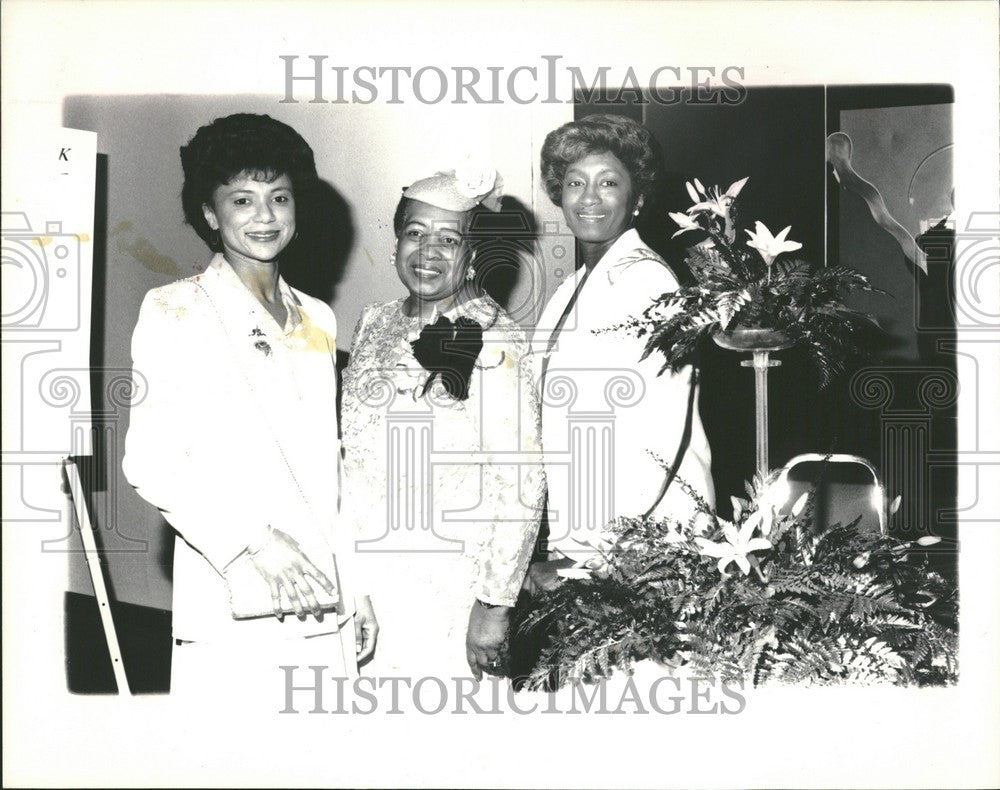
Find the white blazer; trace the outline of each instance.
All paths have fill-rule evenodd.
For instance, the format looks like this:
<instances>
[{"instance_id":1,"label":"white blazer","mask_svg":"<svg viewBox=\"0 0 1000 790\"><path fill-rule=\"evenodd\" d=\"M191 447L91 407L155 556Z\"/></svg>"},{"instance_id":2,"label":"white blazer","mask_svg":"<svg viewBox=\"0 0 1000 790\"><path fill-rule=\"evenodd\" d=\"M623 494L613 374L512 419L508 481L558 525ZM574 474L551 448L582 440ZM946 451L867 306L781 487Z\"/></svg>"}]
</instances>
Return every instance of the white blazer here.
<instances>
[{"instance_id":1,"label":"white blazer","mask_svg":"<svg viewBox=\"0 0 1000 790\"><path fill-rule=\"evenodd\" d=\"M622 331L598 332L640 315L659 296L679 286L663 259L644 245L636 230L628 230L615 242L590 273L548 357L542 391L542 437L548 488L549 547L571 556L582 551L577 539L587 530L599 529L615 516L640 516L650 511L655 516L688 519L694 511L693 501L674 480L660 498L668 474L652 454L673 465L682 445L686 423L690 423L678 474L714 506L710 452L697 407L697 389L691 367L657 376L664 360L658 352L640 362L646 339ZM543 313L532 342L540 367L557 323L585 272L581 267L556 290Z\"/></svg>"},{"instance_id":2,"label":"white blazer","mask_svg":"<svg viewBox=\"0 0 1000 790\"><path fill-rule=\"evenodd\" d=\"M337 630L336 617L321 623L310 617L302 624L293 615L280 624L274 617L241 621L232 620L222 569L271 525L306 543L334 546L337 513L339 449L335 403L336 320L329 306L278 281L289 319L281 328L247 290L222 255L216 255L205 273L149 291L144 300L132 341L133 373L139 398L131 408L123 472L141 496L160 509L179 534L174 557L173 636L194 641L233 639L283 638Z\"/></svg>"}]
</instances>

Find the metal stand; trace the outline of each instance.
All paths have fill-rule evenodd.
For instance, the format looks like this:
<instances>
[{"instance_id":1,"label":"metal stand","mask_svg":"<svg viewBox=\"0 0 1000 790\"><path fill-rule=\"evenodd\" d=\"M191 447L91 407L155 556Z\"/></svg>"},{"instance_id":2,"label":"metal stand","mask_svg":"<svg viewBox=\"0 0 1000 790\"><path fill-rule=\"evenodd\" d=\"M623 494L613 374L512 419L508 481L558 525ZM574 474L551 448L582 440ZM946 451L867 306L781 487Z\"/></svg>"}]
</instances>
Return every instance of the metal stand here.
<instances>
[{"instance_id":1,"label":"metal stand","mask_svg":"<svg viewBox=\"0 0 1000 790\"><path fill-rule=\"evenodd\" d=\"M738 327L730 331L717 332L713 337L714 342L722 348L742 353L752 352L752 359L740 361L743 367L753 367L755 379L756 423L756 470L758 475L765 477L770 472L768 445L768 399L767 380L768 368L781 365L780 361L770 359L770 353L792 347L794 343L786 334L779 330L763 328Z\"/></svg>"},{"instance_id":2,"label":"metal stand","mask_svg":"<svg viewBox=\"0 0 1000 790\"><path fill-rule=\"evenodd\" d=\"M754 350L752 359L740 361L743 367L753 367L755 380L756 441L756 460L757 474L765 478L769 471L768 422L768 394L767 381L769 368L779 366L780 360L770 360L770 350Z\"/></svg>"},{"instance_id":3,"label":"metal stand","mask_svg":"<svg viewBox=\"0 0 1000 790\"><path fill-rule=\"evenodd\" d=\"M110 602L90 519L77 466L73 461L66 459L63 465L68 485L68 493L71 500L84 547L86 560L98 605L106 641L119 694L123 696L132 696L126 675L116 631L110 607Z\"/></svg>"}]
</instances>

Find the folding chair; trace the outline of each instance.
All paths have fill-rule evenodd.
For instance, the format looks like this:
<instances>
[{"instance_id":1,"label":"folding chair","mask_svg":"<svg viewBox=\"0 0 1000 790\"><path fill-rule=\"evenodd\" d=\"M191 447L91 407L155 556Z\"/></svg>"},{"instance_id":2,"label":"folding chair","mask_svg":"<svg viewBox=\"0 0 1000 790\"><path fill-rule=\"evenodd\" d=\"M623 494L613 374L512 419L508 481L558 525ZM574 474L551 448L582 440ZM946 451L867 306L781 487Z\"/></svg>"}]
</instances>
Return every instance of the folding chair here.
<instances>
[{"instance_id":1,"label":"folding chair","mask_svg":"<svg viewBox=\"0 0 1000 790\"><path fill-rule=\"evenodd\" d=\"M885 533L887 528L887 505L885 491L877 472L870 462L857 455L807 453L793 457L782 469L775 483L777 490L775 500L783 503L781 510L787 511L803 492L812 492L814 525L827 529L837 524L848 524L860 516L859 529Z\"/></svg>"}]
</instances>

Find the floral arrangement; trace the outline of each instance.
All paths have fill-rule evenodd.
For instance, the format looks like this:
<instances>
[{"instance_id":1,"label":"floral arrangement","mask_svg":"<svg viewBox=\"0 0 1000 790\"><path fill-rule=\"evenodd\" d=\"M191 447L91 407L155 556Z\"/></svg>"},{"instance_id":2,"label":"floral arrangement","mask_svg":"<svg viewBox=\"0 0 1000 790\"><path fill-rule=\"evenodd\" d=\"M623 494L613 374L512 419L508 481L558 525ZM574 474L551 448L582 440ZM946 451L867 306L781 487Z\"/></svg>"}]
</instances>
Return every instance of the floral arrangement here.
<instances>
[{"instance_id":1,"label":"floral arrangement","mask_svg":"<svg viewBox=\"0 0 1000 790\"><path fill-rule=\"evenodd\" d=\"M742 239L738 222L738 199L749 178L742 178L724 192L718 187L705 188L698 179L685 185L694 204L683 213L671 212L669 216L679 227L674 236L698 230L708 235L707 241L690 248L687 263L697 284L662 295L639 317L622 325L648 337L645 356L659 349L665 356L664 369L676 370L692 361L702 341L744 329L768 329L784 340L783 346L802 344L818 372L821 390L842 372L849 357L860 356L869 339L858 337L862 331L870 335L875 325L868 316L845 307L844 296L855 291L877 291L862 274L843 266L812 268L806 261L789 256L803 246L789 238L790 225L775 235L760 220Z\"/></svg>"},{"instance_id":2,"label":"floral arrangement","mask_svg":"<svg viewBox=\"0 0 1000 790\"><path fill-rule=\"evenodd\" d=\"M775 501L774 477L747 484L748 499L733 497L734 520L720 519L685 482L678 480L697 505L688 523L620 517L602 534L588 541L593 556L569 571L562 584L533 598L518 627L521 635L541 636L544 648L526 683L529 688L542 689L575 681L593 682L649 658L674 672L758 686L767 683L945 685L957 679L957 597L955 587L918 557L919 549L939 540L931 536L908 542L859 528L859 520L820 531L813 525L811 496L805 493L786 513Z\"/></svg>"}]
</instances>

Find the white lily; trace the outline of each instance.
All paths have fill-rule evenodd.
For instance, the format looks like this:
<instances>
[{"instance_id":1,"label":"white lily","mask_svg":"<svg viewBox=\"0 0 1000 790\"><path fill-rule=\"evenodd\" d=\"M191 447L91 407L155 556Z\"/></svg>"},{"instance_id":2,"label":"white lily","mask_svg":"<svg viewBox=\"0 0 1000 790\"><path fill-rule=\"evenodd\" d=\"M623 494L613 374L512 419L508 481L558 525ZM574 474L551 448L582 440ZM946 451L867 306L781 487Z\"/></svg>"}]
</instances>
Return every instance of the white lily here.
<instances>
[{"instance_id":1,"label":"white lily","mask_svg":"<svg viewBox=\"0 0 1000 790\"><path fill-rule=\"evenodd\" d=\"M556 570L556 574L561 578L573 580L582 580L587 581L592 580L591 571L582 567L571 567L569 568L560 568Z\"/></svg>"},{"instance_id":2,"label":"white lily","mask_svg":"<svg viewBox=\"0 0 1000 790\"><path fill-rule=\"evenodd\" d=\"M690 182L685 182L685 186L687 190L688 194L692 201L692 203L698 203L704 195L704 191L698 179L694 179L695 183L697 187Z\"/></svg>"},{"instance_id":3,"label":"white lily","mask_svg":"<svg viewBox=\"0 0 1000 790\"><path fill-rule=\"evenodd\" d=\"M716 543L700 537L694 538L700 548L700 553L705 556L719 558L718 568L721 573L725 573L726 569L730 563L735 563L745 575L749 575L751 567L746 554L756 551L772 548L772 544L767 539L752 537L760 519L748 519L739 529L731 522L719 519L723 526L723 533L726 539L726 543Z\"/></svg>"},{"instance_id":4,"label":"white lily","mask_svg":"<svg viewBox=\"0 0 1000 790\"><path fill-rule=\"evenodd\" d=\"M566 578L578 579L605 578L610 574L610 564L608 553L618 541L619 535L609 530L594 530L583 531L582 535L571 535L572 539L577 543L588 548L592 552L577 561L572 568L560 569L557 573Z\"/></svg>"},{"instance_id":5,"label":"white lily","mask_svg":"<svg viewBox=\"0 0 1000 790\"><path fill-rule=\"evenodd\" d=\"M617 543L619 535L611 531L601 530L581 530L583 536L575 534L571 535L572 540L577 543L603 553L608 551Z\"/></svg>"},{"instance_id":6,"label":"white lily","mask_svg":"<svg viewBox=\"0 0 1000 790\"><path fill-rule=\"evenodd\" d=\"M770 267L776 257L785 252L791 252L801 249L802 245L798 242L785 240L791 226L784 228L777 236L773 236L767 227L758 220L755 224L755 231L745 229L750 238L747 245L759 251L768 267Z\"/></svg>"},{"instance_id":7,"label":"white lily","mask_svg":"<svg viewBox=\"0 0 1000 790\"><path fill-rule=\"evenodd\" d=\"M690 230L702 230L701 226L691 217L686 214L677 212L669 212L668 216L680 226L680 230L676 231L672 236L672 238Z\"/></svg>"},{"instance_id":8,"label":"white lily","mask_svg":"<svg viewBox=\"0 0 1000 790\"><path fill-rule=\"evenodd\" d=\"M748 176L730 185L726 192L721 192L721 188L717 186L704 189L696 178L697 191L688 183L688 192L695 204L686 211L690 214L697 213L708 210L721 217L728 219L731 206L748 180Z\"/></svg>"},{"instance_id":9,"label":"white lily","mask_svg":"<svg viewBox=\"0 0 1000 790\"><path fill-rule=\"evenodd\" d=\"M749 515L743 525L744 529L749 525L752 527L759 527L761 534L766 537L770 534L774 518L774 511L773 507L763 502L759 505L758 509Z\"/></svg>"}]
</instances>

